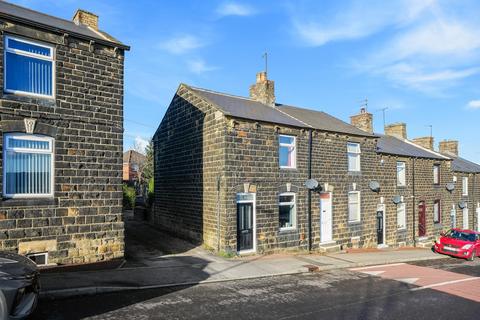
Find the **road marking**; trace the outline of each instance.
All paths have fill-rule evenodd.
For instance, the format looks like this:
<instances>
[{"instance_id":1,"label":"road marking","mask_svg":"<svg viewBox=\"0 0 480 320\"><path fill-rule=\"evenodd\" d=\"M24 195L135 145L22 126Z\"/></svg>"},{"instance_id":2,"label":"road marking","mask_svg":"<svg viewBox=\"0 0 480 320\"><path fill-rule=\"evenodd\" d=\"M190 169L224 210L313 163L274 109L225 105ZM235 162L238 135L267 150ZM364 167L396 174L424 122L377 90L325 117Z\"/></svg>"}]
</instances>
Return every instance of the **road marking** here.
<instances>
[{"instance_id":1,"label":"road marking","mask_svg":"<svg viewBox=\"0 0 480 320\"><path fill-rule=\"evenodd\" d=\"M396 281L405 282L403 283L413 284L420 279L418 278L404 278L402 279L395 279Z\"/></svg>"},{"instance_id":2,"label":"road marking","mask_svg":"<svg viewBox=\"0 0 480 320\"><path fill-rule=\"evenodd\" d=\"M449 281L437 283L429 285L421 286L423 287L418 287L410 289L410 291L415 291L427 289L452 284L468 281L470 281L480 279L480 277L470 277L472 278L468 278L462 279Z\"/></svg>"},{"instance_id":3,"label":"road marking","mask_svg":"<svg viewBox=\"0 0 480 320\"><path fill-rule=\"evenodd\" d=\"M379 265L372 266L366 267L362 267L350 269L352 271L359 271L369 269L377 268L392 267L396 266L405 265L405 263L394 263L396 264Z\"/></svg>"},{"instance_id":4,"label":"road marking","mask_svg":"<svg viewBox=\"0 0 480 320\"><path fill-rule=\"evenodd\" d=\"M363 273L371 275L376 276L385 272L386 271L364 271Z\"/></svg>"}]
</instances>

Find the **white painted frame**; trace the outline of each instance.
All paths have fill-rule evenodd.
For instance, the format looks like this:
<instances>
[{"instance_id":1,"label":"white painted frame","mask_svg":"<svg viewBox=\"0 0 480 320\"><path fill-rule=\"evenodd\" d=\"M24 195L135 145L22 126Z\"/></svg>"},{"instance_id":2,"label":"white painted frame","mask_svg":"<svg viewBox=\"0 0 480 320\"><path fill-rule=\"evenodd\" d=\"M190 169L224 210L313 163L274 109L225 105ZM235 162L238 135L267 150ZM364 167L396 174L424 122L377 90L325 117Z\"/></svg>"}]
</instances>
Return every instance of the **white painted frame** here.
<instances>
[{"instance_id":1,"label":"white painted frame","mask_svg":"<svg viewBox=\"0 0 480 320\"><path fill-rule=\"evenodd\" d=\"M468 177L462 177L462 196L468 196L469 193L468 188L468 179L469 181Z\"/></svg>"},{"instance_id":2,"label":"white painted frame","mask_svg":"<svg viewBox=\"0 0 480 320\"><path fill-rule=\"evenodd\" d=\"M361 172L361 144L358 142L354 142L350 141L348 142L347 143L347 163L348 171L351 172ZM350 167L350 157L354 155L356 162L356 169L355 167L353 171ZM352 147L356 149L355 151L350 151L350 147Z\"/></svg>"},{"instance_id":3,"label":"white painted frame","mask_svg":"<svg viewBox=\"0 0 480 320\"><path fill-rule=\"evenodd\" d=\"M253 218L252 216L253 222L253 249L247 250L238 250L238 247L237 249L237 253L241 255L244 254L252 253L256 253L257 249L257 239L256 232L257 234L256 219L256 193L248 193L242 192L244 193L237 193L236 196L236 204L243 203L252 203L253 211ZM239 195L249 195L253 196L253 199L243 200L238 200L237 196ZM236 232L238 233L238 221L237 222ZM238 219L238 207L237 210L236 215L237 219Z\"/></svg>"},{"instance_id":4,"label":"white painted frame","mask_svg":"<svg viewBox=\"0 0 480 320\"><path fill-rule=\"evenodd\" d=\"M397 230L406 230L407 228L407 207L405 202L401 202L397 204L396 212L397 224ZM398 214L399 206L402 206L403 208L403 215L404 213L403 222L404 226L400 226L398 223Z\"/></svg>"},{"instance_id":5,"label":"white painted frame","mask_svg":"<svg viewBox=\"0 0 480 320\"><path fill-rule=\"evenodd\" d=\"M329 195L330 213L330 233L331 239L329 240L322 241L322 230L323 232L322 227L323 222L322 219L322 213L323 209L322 204L322 198L320 198L320 244L334 243L333 230L333 193L331 192L324 193Z\"/></svg>"},{"instance_id":6,"label":"white painted frame","mask_svg":"<svg viewBox=\"0 0 480 320\"><path fill-rule=\"evenodd\" d=\"M2 190L4 198L10 198L14 199L21 198L50 198L54 196L55 183L54 179L55 173L55 161L54 142L54 138L46 136L40 135L35 135L20 133L4 133L3 160L3 175L2 182L3 186ZM8 152L26 153L51 154L51 186L50 193L40 194L6 194L6 156ZM42 149L42 150L37 149L21 148L9 148L9 141L13 136L17 139L39 141L45 141L49 142L49 150Z\"/></svg>"},{"instance_id":7,"label":"white painted frame","mask_svg":"<svg viewBox=\"0 0 480 320\"><path fill-rule=\"evenodd\" d=\"M292 219L294 224L290 227L280 227L279 230L281 231L296 230L297 226L297 209L296 198L296 194L292 192L283 192L278 195L278 207L282 206L292 205L293 203L293 215ZM280 197L283 196L293 196L293 202L280 202Z\"/></svg>"},{"instance_id":8,"label":"white painted frame","mask_svg":"<svg viewBox=\"0 0 480 320\"><path fill-rule=\"evenodd\" d=\"M466 207L462 209L462 228L465 229L469 229L469 209L467 205Z\"/></svg>"},{"instance_id":9,"label":"white painted frame","mask_svg":"<svg viewBox=\"0 0 480 320\"><path fill-rule=\"evenodd\" d=\"M349 191L347 195L347 207L348 221L349 223L353 223L360 222L361 220L361 192L359 191ZM358 219L353 220L351 219L350 218L350 194L354 194L353 193L357 194L358 204L357 211L358 215Z\"/></svg>"},{"instance_id":10,"label":"white painted frame","mask_svg":"<svg viewBox=\"0 0 480 320\"><path fill-rule=\"evenodd\" d=\"M279 146L279 165L281 169L295 169L297 168L296 163L297 165L297 152L296 137L291 135L279 134L278 138ZM292 147L293 145L292 162L292 166L284 166L280 165L280 156L281 158L280 149L282 147ZM281 137L291 138L293 139L293 143L289 144L290 143L281 143L280 140Z\"/></svg>"},{"instance_id":11,"label":"white painted frame","mask_svg":"<svg viewBox=\"0 0 480 320\"><path fill-rule=\"evenodd\" d=\"M397 174L396 172L397 182L397 187L405 187L406 185L406 162L404 161L398 161L396 162L396 166ZM400 166L403 167L402 175L399 175L399 168ZM400 178L402 177L403 179L403 184Z\"/></svg>"},{"instance_id":12,"label":"white painted frame","mask_svg":"<svg viewBox=\"0 0 480 320\"><path fill-rule=\"evenodd\" d=\"M47 44L25 39L20 37L16 37L8 35L7 34L4 38L4 92L13 94L17 95L30 96L42 98L55 99L56 91L56 59L55 46ZM52 62L52 95L48 95L33 93L26 91L7 89L7 73L6 56L7 52L42 60L48 61ZM50 56L46 56L28 52L22 50L9 48L9 41L10 39L48 49L50 50Z\"/></svg>"}]
</instances>

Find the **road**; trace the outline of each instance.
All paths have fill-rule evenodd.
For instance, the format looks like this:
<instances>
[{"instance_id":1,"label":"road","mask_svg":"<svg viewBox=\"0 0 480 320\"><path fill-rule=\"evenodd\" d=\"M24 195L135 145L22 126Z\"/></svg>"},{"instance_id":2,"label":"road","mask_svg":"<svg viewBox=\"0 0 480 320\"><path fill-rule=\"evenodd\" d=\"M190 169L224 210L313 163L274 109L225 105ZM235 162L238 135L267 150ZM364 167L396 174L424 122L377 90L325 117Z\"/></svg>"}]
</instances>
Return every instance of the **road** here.
<instances>
[{"instance_id":1,"label":"road","mask_svg":"<svg viewBox=\"0 0 480 320\"><path fill-rule=\"evenodd\" d=\"M32 319L153 319L427 319L478 319L480 311L480 258L473 262L467 262L453 258L409 264L401 264L346 270L336 270L327 272L228 282L153 290L124 292L56 301L41 300L38 309Z\"/></svg>"}]
</instances>

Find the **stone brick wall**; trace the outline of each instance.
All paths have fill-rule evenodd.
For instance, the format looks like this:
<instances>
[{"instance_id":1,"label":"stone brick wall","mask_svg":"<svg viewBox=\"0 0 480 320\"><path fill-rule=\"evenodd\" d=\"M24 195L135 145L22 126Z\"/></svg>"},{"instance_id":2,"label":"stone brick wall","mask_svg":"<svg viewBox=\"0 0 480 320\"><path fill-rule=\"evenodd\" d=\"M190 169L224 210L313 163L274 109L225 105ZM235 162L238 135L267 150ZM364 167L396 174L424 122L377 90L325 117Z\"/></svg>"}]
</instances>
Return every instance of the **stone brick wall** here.
<instances>
[{"instance_id":1,"label":"stone brick wall","mask_svg":"<svg viewBox=\"0 0 480 320\"><path fill-rule=\"evenodd\" d=\"M56 89L55 99L43 99L2 93L0 100L0 148L3 141L3 134L7 132L25 132L24 118L36 118L35 133L54 137L54 197L45 199L2 199L0 206L0 250L18 251L22 253L49 251L49 262L63 264L92 262L122 257L124 252L122 212L122 188L123 102L123 84L124 56L123 51L77 39L33 29L29 27L8 22L3 32L55 45ZM3 88L3 54L0 58L0 87ZM3 50L3 36L0 40L0 50Z\"/></svg>"},{"instance_id":2,"label":"stone brick wall","mask_svg":"<svg viewBox=\"0 0 480 320\"><path fill-rule=\"evenodd\" d=\"M468 210L468 228L471 229L478 230L478 216L476 211L479 206L478 205L480 201L480 197L479 180L480 182L479 174L468 173L462 172L453 172L453 176L455 176L457 180L455 184L455 188L452 194L452 203L455 207L456 213L456 226L459 228L463 228L463 210L459 206L461 202L465 203ZM464 177L468 178L468 194L466 195L463 194L463 185L462 181Z\"/></svg>"},{"instance_id":3,"label":"stone brick wall","mask_svg":"<svg viewBox=\"0 0 480 320\"><path fill-rule=\"evenodd\" d=\"M154 137L155 194L154 213L154 224L162 228L198 242L202 242L211 247L217 249L218 215L224 216L224 193L225 188L224 177L224 130L226 123L224 116L211 105L197 96L185 86L181 85L170 105ZM221 187L217 189L218 180Z\"/></svg>"}]
</instances>

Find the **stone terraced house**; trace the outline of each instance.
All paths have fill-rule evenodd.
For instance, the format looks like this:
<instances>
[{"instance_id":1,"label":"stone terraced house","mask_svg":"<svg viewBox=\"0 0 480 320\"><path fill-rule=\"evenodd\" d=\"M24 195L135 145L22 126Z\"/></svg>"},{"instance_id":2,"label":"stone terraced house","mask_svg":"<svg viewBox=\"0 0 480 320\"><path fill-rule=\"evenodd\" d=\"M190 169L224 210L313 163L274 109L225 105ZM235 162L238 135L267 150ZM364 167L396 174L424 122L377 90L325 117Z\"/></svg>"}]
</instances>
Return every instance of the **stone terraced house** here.
<instances>
[{"instance_id":1,"label":"stone terraced house","mask_svg":"<svg viewBox=\"0 0 480 320\"><path fill-rule=\"evenodd\" d=\"M154 136L155 192L153 223L161 228L197 242L201 242L215 250L236 253L263 253L289 249L330 251L353 247L385 247L429 243L449 221L449 216L441 213L454 204L453 196L445 187L445 183L452 181L451 158L407 140L405 124L388 126L385 135L373 134L372 115L363 110L359 115L353 116L351 125L322 112L275 103L274 82L262 71L251 88L249 98L225 94L181 84ZM310 192L306 186L310 177L316 180ZM433 220L436 214L441 221Z\"/></svg>"},{"instance_id":2,"label":"stone terraced house","mask_svg":"<svg viewBox=\"0 0 480 320\"><path fill-rule=\"evenodd\" d=\"M98 28L98 16L79 9L71 22L1 1L0 6L0 47L3 52L0 59L0 88L0 141L2 153L1 172L2 198L0 202L0 249L30 255L39 264L65 264L93 262L123 257L122 186L123 101L124 52L130 48Z\"/></svg>"}]
</instances>

